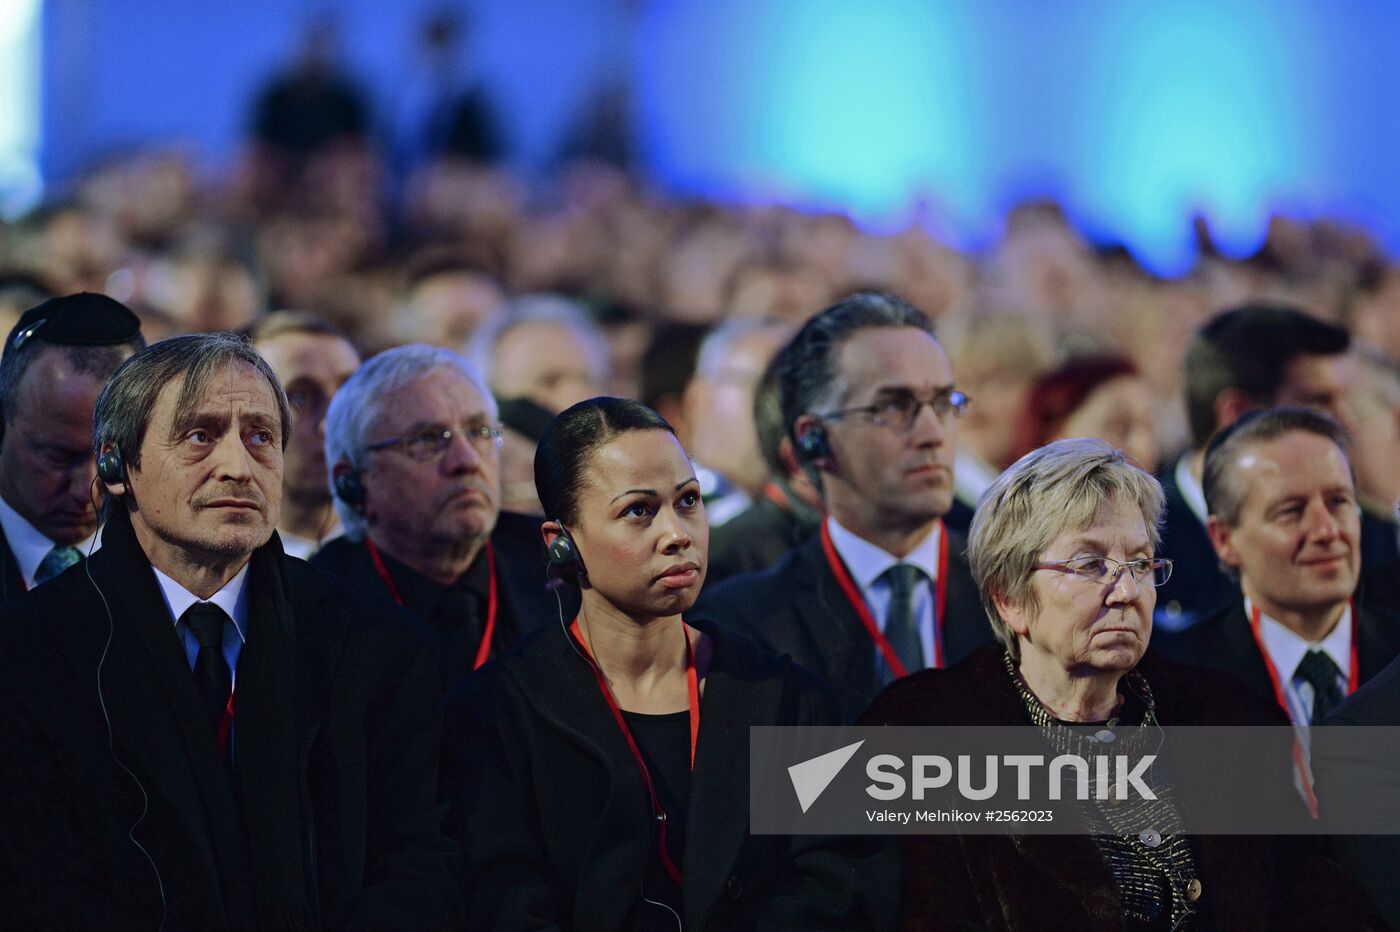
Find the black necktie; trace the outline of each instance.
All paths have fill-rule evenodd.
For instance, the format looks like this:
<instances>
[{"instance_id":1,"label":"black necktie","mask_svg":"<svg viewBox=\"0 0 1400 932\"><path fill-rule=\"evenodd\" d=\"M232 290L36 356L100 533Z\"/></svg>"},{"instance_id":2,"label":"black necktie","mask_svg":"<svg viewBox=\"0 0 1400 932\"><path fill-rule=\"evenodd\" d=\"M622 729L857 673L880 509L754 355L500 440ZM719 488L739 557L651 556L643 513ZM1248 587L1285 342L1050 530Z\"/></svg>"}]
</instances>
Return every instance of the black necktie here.
<instances>
[{"instance_id":1,"label":"black necktie","mask_svg":"<svg viewBox=\"0 0 1400 932\"><path fill-rule=\"evenodd\" d=\"M1339 682L1341 675L1340 669L1328 654L1320 650L1309 650L1298 665L1297 675L1313 686L1314 694L1310 724L1320 724L1326 717L1343 699L1343 692Z\"/></svg>"},{"instance_id":2,"label":"black necktie","mask_svg":"<svg viewBox=\"0 0 1400 932\"><path fill-rule=\"evenodd\" d=\"M226 613L214 603L195 603L184 614L181 619L193 633L199 645L194 671L196 685L201 695L212 729L216 736L227 705L232 686L232 674L223 653L224 624L230 620Z\"/></svg>"},{"instance_id":3,"label":"black necktie","mask_svg":"<svg viewBox=\"0 0 1400 932\"><path fill-rule=\"evenodd\" d=\"M886 618L885 635L907 673L913 673L926 667L917 620L914 613L913 595L916 583L925 577L921 569L911 564L901 563L893 565L882 574L890 586L890 602ZM893 680L893 671L886 665L882 665L885 677Z\"/></svg>"}]
</instances>

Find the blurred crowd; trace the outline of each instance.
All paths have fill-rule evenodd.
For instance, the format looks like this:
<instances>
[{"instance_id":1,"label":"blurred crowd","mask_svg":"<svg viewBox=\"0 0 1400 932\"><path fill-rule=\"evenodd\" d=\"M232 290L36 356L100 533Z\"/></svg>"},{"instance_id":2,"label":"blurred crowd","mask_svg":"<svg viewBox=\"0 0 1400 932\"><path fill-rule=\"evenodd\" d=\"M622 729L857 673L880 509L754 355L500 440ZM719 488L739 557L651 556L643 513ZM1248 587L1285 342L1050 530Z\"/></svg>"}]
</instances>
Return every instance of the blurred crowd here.
<instances>
[{"instance_id":1,"label":"blurred crowd","mask_svg":"<svg viewBox=\"0 0 1400 932\"><path fill-rule=\"evenodd\" d=\"M206 178L178 151L151 150L116 159L85 174L66 195L0 229L0 328L47 294L101 291L133 307L152 340L178 333L245 329L275 309L310 311L339 324L367 354L415 341L478 354L481 342L545 295L587 332L579 385L541 400L551 410L600 391L637 398L672 416L706 333L725 321L755 319L797 324L844 293L873 289L899 294L934 318L973 405L964 424L964 442L992 466L1005 466L1026 448L1019 416L1033 380L1067 360L1087 354L1119 356L1140 373L1153 420L1136 453L1146 465L1188 442L1181 400L1182 356L1189 336L1213 311L1251 301L1285 302L1342 325L1385 360L1400 359L1400 273L1369 235L1341 224L1274 218L1260 251L1242 260L1222 256L1198 220L1199 256L1190 274L1172 280L1150 274L1124 246L1090 243L1054 202L1025 203L1008 211L1002 237L982 254L959 253L914 223L898 233L869 233L844 216L771 205L730 205L669 197L605 162L573 162L544 179L527 180L502 167L455 157L438 158L394 186L385 160L368 137L349 135L298 158L255 140L227 177ZM521 374L553 352L538 327L501 346L500 375Z\"/></svg>"},{"instance_id":2,"label":"blurred crowd","mask_svg":"<svg viewBox=\"0 0 1400 932\"><path fill-rule=\"evenodd\" d=\"M1152 471L1192 445L1184 400L1183 359L1190 336L1218 310L1249 303L1293 306L1348 329L1365 364L1356 366L1342 419L1368 442L1357 468L1381 511L1400 495L1380 473L1399 452L1400 271L1369 232L1343 222L1273 217L1261 248L1244 259L1221 254L1206 218L1191 218L1198 252L1191 271L1174 279L1152 274L1122 244L1090 241L1053 200L1012 206L995 241L973 254L939 241L924 205L912 205L904 229L874 233L839 213L671 196L647 183L635 157L625 84L604 82L593 92L548 172L516 171L488 90L472 73L469 20L442 13L418 25L411 78L377 109L341 61L333 19L313 20L286 70L272 76L248 109L246 143L226 170L211 175L179 148L158 146L114 156L73 180L34 212L0 227L0 328L8 331L21 312L49 296L89 291L107 294L135 310L147 338L220 330L249 332L274 310L306 311L343 330L365 357L398 345L424 343L463 352L487 375L492 390L507 406L506 426L536 436L547 417L580 399L604 392L643 401L676 423L686 447L723 480L753 494L770 470L760 463L750 427L752 393L767 361L798 325L840 297L860 290L897 294L932 317L971 405L961 427L959 476L965 501L1023 453L1059 436L1102 435ZM507 507L535 510L527 477L508 467Z\"/></svg>"}]
</instances>

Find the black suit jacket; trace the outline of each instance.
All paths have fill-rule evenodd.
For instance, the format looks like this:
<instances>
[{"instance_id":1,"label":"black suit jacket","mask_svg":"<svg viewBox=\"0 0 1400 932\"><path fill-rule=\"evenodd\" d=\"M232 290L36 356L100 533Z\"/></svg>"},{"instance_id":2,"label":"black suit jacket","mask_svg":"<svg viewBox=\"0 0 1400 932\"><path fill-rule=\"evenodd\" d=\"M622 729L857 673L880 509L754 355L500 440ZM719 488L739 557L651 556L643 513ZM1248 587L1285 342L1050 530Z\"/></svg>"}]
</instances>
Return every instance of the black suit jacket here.
<instances>
[{"instance_id":1,"label":"black suit jacket","mask_svg":"<svg viewBox=\"0 0 1400 932\"><path fill-rule=\"evenodd\" d=\"M852 722L880 690L875 645L829 568L818 533L767 571L737 577L703 591L693 616L708 618L739 629L755 639L764 650L789 655L797 663L822 677L836 692L844 720ZM945 527L949 537L949 552L946 615L942 622L943 644L947 664L954 664L979 647L995 641L965 558L965 540Z\"/></svg>"},{"instance_id":2,"label":"black suit jacket","mask_svg":"<svg viewBox=\"0 0 1400 932\"><path fill-rule=\"evenodd\" d=\"M579 589L547 572L548 562L540 531L541 518L502 511L490 539L496 554L500 588L500 604L492 656L510 649L523 635L546 623L557 623L562 608L564 619L571 620L578 613ZM390 588L377 571L364 543L342 537L328 543L310 559L311 565L326 573L368 588L385 599L393 599ZM456 671L443 671L447 688L471 670L464 669Z\"/></svg>"},{"instance_id":3,"label":"black suit jacket","mask_svg":"<svg viewBox=\"0 0 1400 932\"><path fill-rule=\"evenodd\" d=\"M155 928L162 919L161 887L166 901L165 928L449 927L460 920L460 855L444 833L436 783L441 725L432 632L390 604L368 604L296 559L285 558L276 537L250 558L248 635L236 669L235 764L227 770L199 699L189 663L154 576L123 510L108 522L103 547L89 560L5 607L0 623L0 904L5 923L18 928Z\"/></svg>"},{"instance_id":4,"label":"black suit jacket","mask_svg":"<svg viewBox=\"0 0 1400 932\"><path fill-rule=\"evenodd\" d=\"M20 597L25 594L26 588L23 577L20 572L17 560L4 534L3 528L0 528L0 604Z\"/></svg>"},{"instance_id":5,"label":"black suit jacket","mask_svg":"<svg viewBox=\"0 0 1400 932\"><path fill-rule=\"evenodd\" d=\"M761 571L776 563L788 552L816 533L820 517L813 512L814 520L808 520L790 508L782 507L765 496L724 524L712 529L706 580L711 585L744 573Z\"/></svg>"},{"instance_id":6,"label":"black suit jacket","mask_svg":"<svg viewBox=\"0 0 1400 932\"><path fill-rule=\"evenodd\" d=\"M1367 801L1366 830L1400 833L1400 728L1400 658L1390 664L1333 711L1325 723L1329 726L1391 726L1361 740L1348 728L1320 730L1313 740L1313 771L1323 820L1337 820L1334 808L1338 801L1345 801L1350 809L1359 798ZM1334 836L1334 847L1349 875L1363 887L1376 907L1393 928L1400 925L1400 834L1346 834Z\"/></svg>"},{"instance_id":7,"label":"black suit jacket","mask_svg":"<svg viewBox=\"0 0 1400 932\"><path fill-rule=\"evenodd\" d=\"M1253 637L1242 599L1237 591L1233 605L1185 631L1174 634L1160 631L1154 632L1151 649L1179 662L1213 668L1231 675L1258 695L1271 700L1275 698L1272 684L1262 655ZM1400 651L1400 617L1387 610L1358 604L1355 613L1360 682L1365 683L1379 673ZM1281 676L1291 675L1292 671L1279 671Z\"/></svg>"},{"instance_id":8,"label":"black suit jacket","mask_svg":"<svg viewBox=\"0 0 1400 932\"><path fill-rule=\"evenodd\" d=\"M462 681L448 700L444 779L452 788L455 828L470 863L469 913L481 929L619 929L637 902L651 847L651 809L641 776L587 663L561 629L547 626L525 639L514 651ZM749 835L749 730L751 726L836 724L834 699L810 674L760 651L740 635L707 625L715 650L706 676L686 820L689 827L683 861L683 917L686 929L885 929L894 920L899 872L894 845L877 840Z\"/></svg>"},{"instance_id":9,"label":"black suit jacket","mask_svg":"<svg viewBox=\"0 0 1400 932\"><path fill-rule=\"evenodd\" d=\"M1218 558L1204 526L1186 502L1175 477L1175 462L1159 476L1166 497L1166 509L1158 555L1173 560L1172 575L1166 584L1158 589L1154 621L1158 627L1174 629L1188 627L1230 605L1237 598L1238 586L1221 570Z\"/></svg>"}]
</instances>

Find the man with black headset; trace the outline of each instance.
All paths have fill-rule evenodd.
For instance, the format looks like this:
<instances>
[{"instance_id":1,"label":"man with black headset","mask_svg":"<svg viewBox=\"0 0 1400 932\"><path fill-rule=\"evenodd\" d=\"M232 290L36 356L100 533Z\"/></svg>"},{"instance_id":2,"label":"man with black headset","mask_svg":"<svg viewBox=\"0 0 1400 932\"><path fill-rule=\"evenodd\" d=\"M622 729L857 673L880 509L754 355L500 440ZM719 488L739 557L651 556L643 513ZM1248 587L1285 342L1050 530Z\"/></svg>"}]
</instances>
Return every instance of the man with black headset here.
<instances>
[{"instance_id":1,"label":"man with black headset","mask_svg":"<svg viewBox=\"0 0 1400 932\"><path fill-rule=\"evenodd\" d=\"M0 441L0 602L11 600L77 562L98 545L95 472L91 448L91 428L94 403L105 381L124 360L145 345L136 315L119 302L101 294L81 293L51 299L25 312L8 335L0 363L0 416L4 422Z\"/></svg>"},{"instance_id":2,"label":"man with black headset","mask_svg":"<svg viewBox=\"0 0 1400 932\"><path fill-rule=\"evenodd\" d=\"M527 631L578 611L578 591L549 578L540 519L501 511L500 427L496 402L472 366L459 353L413 343L381 353L359 368L334 396L326 420L326 458L345 535L326 544L310 561L320 570L360 584L405 607L430 624L441 638L440 673L445 691L494 654L509 649Z\"/></svg>"},{"instance_id":3,"label":"man with black headset","mask_svg":"<svg viewBox=\"0 0 1400 932\"><path fill-rule=\"evenodd\" d=\"M783 419L797 453L820 488L827 515L815 535L763 572L736 576L702 593L694 614L746 630L768 651L785 655L825 678L837 693L844 715L853 720L888 681L924 668L950 666L993 637L970 574L962 540L942 522L952 503L956 420L969 400L955 388L950 362L924 314L895 296L860 292L810 318L781 355L780 388Z\"/></svg>"},{"instance_id":4,"label":"man with black headset","mask_svg":"<svg viewBox=\"0 0 1400 932\"><path fill-rule=\"evenodd\" d=\"M137 353L112 377L95 403L93 449L106 498L103 549L0 612L0 916L13 928L447 928L461 922L460 854L442 831L437 780L441 720L433 632L387 603L361 598L284 553L274 531L281 507L284 449L290 422L289 402L268 365L242 337L208 334L171 338Z\"/></svg>"}]
</instances>

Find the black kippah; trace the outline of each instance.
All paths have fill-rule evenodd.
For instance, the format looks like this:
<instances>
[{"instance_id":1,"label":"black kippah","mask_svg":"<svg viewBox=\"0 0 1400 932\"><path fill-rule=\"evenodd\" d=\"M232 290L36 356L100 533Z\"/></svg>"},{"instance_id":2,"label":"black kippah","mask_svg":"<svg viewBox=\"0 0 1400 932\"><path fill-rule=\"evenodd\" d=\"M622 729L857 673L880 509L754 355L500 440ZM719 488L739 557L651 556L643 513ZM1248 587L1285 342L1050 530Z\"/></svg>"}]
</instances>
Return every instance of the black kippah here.
<instances>
[{"instance_id":1,"label":"black kippah","mask_svg":"<svg viewBox=\"0 0 1400 932\"><path fill-rule=\"evenodd\" d=\"M140 319L123 304L105 295L85 292L53 298L23 313L8 336L4 349L6 353L19 348L33 337L50 344L76 346L107 346L128 343L138 339L140 332Z\"/></svg>"}]
</instances>

